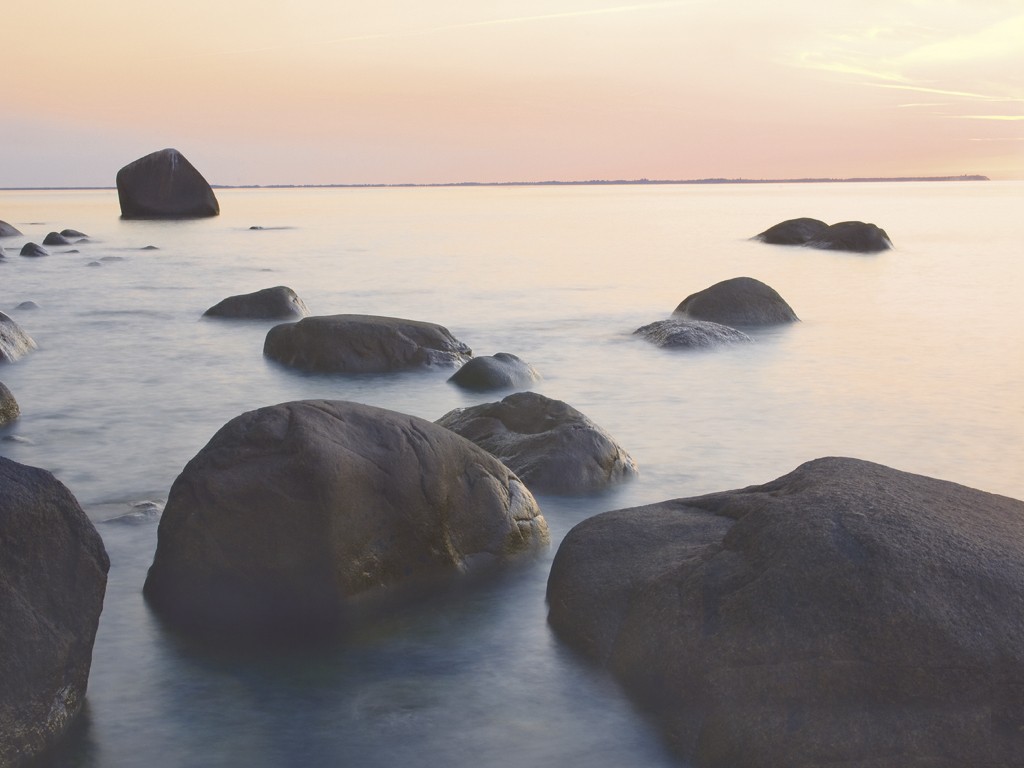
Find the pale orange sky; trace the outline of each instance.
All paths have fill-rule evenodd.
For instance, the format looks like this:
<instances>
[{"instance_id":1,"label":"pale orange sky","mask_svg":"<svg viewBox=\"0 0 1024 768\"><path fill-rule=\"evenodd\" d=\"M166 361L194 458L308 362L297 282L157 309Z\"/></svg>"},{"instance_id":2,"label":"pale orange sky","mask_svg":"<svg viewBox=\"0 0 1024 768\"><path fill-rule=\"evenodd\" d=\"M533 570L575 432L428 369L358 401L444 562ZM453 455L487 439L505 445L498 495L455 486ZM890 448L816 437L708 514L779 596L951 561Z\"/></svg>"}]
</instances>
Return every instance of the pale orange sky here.
<instances>
[{"instance_id":1,"label":"pale orange sky","mask_svg":"<svg viewBox=\"0 0 1024 768\"><path fill-rule=\"evenodd\" d=\"M1024 179L1024 2L1017 0L677 0L632 3L626 0L177 0L38 0L5 7L0 126L0 186L111 185L119 167L158 148L177 147L215 184L426 183L454 181L841 177L981 173L997 179Z\"/></svg>"}]
</instances>

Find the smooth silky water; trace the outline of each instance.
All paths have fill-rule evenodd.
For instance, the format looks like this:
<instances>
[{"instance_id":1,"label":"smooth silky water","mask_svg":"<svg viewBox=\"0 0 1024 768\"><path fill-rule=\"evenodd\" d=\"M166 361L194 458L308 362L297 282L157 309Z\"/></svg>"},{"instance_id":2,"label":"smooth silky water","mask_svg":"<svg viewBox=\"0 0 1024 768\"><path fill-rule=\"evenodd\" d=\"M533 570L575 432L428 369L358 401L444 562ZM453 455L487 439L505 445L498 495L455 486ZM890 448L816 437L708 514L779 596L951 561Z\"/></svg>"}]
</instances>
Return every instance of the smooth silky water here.
<instances>
[{"instance_id":1,"label":"smooth silky water","mask_svg":"<svg viewBox=\"0 0 1024 768\"><path fill-rule=\"evenodd\" d=\"M479 765L679 766L615 682L562 647L547 626L544 594L548 567L560 540L576 522L606 510L766 482L815 457L844 454L1024 499L1024 215L1024 183L922 183L218 190L222 216L189 222L121 221L113 190L0 192L0 216L26 235L2 240L0 307L32 334L40 349L0 371L21 406L22 418L0 432L0 454L53 471L77 496L104 538L112 563L84 714L58 763L84 766ZM551 550L492 581L449 593L329 647L260 654L199 647L162 627L140 597L155 546L158 511L176 474L224 422L246 410L298 398L349 399L435 419L452 409L500 397L464 393L446 382L449 371L358 377L302 374L262 358L267 323L203 319L202 312L226 296L282 284L294 288L315 315L358 312L440 322L480 354L513 351L545 376L534 389L577 407L614 435L639 463L640 478L611 492L580 498L538 497L553 534ZM638 326L667 316L685 295L742 274L768 282L790 303L803 322L755 333L755 343L705 351L662 351L631 335ZM873 222L888 230L896 249L868 256L764 245L748 238L778 221L799 216ZM88 233L90 242L50 249L51 257L19 257L20 244L68 226Z\"/></svg>"}]
</instances>

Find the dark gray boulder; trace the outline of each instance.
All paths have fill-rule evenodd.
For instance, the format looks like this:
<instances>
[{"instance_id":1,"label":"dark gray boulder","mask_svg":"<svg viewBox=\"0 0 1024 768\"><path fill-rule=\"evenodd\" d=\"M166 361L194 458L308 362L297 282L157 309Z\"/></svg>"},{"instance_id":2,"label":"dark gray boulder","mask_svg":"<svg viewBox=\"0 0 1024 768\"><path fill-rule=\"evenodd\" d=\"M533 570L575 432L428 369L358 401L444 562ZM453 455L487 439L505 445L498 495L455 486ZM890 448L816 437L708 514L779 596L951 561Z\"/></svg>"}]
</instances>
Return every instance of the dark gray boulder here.
<instances>
[{"instance_id":1,"label":"dark gray boulder","mask_svg":"<svg viewBox=\"0 0 1024 768\"><path fill-rule=\"evenodd\" d=\"M68 239L79 239L88 237L85 233L71 228L68 228L61 230L60 235Z\"/></svg>"},{"instance_id":2,"label":"dark gray boulder","mask_svg":"<svg viewBox=\"0 0 1024 768\"><path fill-rule=\"evenodd\" d=\"M276 286L251 293L227 297L204 312L204 316L245 319L273 319L302 318L309 314L305 304L291 288L284 286Z\"/></svg>"},{"instance_id":3,"label":"dark gray boulder","mask_svg":"<svg viewBox=\"0 0 1024 768\"><path fill-rule=\"evenodd\" d=\"M48 251L37 243L31 242L26 242L20 250L20 256L33 257L41 257L50 255Z\"/></svg>"},{"instance_id":4,"label":"dark gray boulder","mask_svg":"<svg viewBox=\"0 0 1024 768\"><path fill-rule=\"evenodd\" d=\"M557 494L577 494L594 492L636 476L638 472L634 461L612 436L582 413L566 403L532 392L511 394L501 401L453 410L438 419L437 423L472 441L502 461L533 491Z\"/></svg>"},{"instance_id":5,"label":"dark gray boulder","mask_svg":"<svg viewBox=\"0 0 1024 768\"><path fill-rule=\"evenodd\" d=\"M0 681L0 766L23 765L57 742L79 712L85 698L94 641L105 592L109 563L101 538L68 489L46 471L0 458Z\"/></svg>"},{"instance_id":6,"label":"dark gray boulder","mask_svg":"<svg viewBox=\"0 0 1024 768\"><path fill-rule=\"evenodd\" d=\"M158 530L158 547L143 590L152 606L170 621L187 629L272 635L336 630L359 618L363 610L391 602L397 596L449 581L450 577L494 565L548 545L547 526L532 495L515 475L489 454L451 432L419 418L352 402L319 400L286 403L246 413L228 422L186 466L172 486Z\"/></svg>"},{"instance_id":7,"label":"dark gray boulder","mask_svg":"<svg viewBox=\"0 0 1024 768\"><path fill-rule=\"evenodd\" d=\"M0 311L0 361L13 362L19 359L37 347L36 343L21 327L17 322L4 313Z\"/></svg>"},{"instance_id":8,"label":"dark gray boulder","mask_svg":"<svg viewBox=\"0 0 1024 768\"><path fill-rule=\"evenodd\" d=\"M59 232L49 232L45 237L43 241L43 245L67 245L71 243L69 239Z\"/></svg>"},{"instance_id":9,"label":"dark gray boulder","mask_svg":"<svg viewBox=\"0 0 1024 768\"><path fill-rule=\"evenodd\" d=\"M476 357L468 361L447 380L465 389L476 391L488 391L528 387L541 378L539 374L533 367L514 354L499 352L491 356Z\"/></svg>"},{"instance_id":10,"label":"dark gray boulder","mask_svg":"<svg viewBox=\"0 0 1024 768\"><path fill-rule=\"evenodd\" d=\"M665 348L707 348L726 344L752 342L751 337L737 329L718 323L690 319L681 317L656 321L640 328L633 333L658 346Z\"/></svg>"},{"instance_id":11,"label":"dark gray boulder","mask_svg":"<svg viewBox=\"0 0 1024 768\"><path fill-rule=\"evenodd\" d=\"M20 302L15 308L19 310L30 310L39 309L39 305L34 301L30 300L25 300L27 301Z\"/></svg>"},{"instance_id":12,"label":"dark gray boulder","mask_svg":"<svg viewBox=\"0 0 1024 768\"><path fill-rule=\"evenodd\" d=\"M678 751L702 768L761 766L875 768L917 766L1020 765L1024 743L1024 502L854 459L830 458L815 460L765 485L600 514L577 525L565 538L553 562L548 585L549 622L562 640L612 671L660 721Z\"/></svg>"},{"instance_id":13,"label":"dark gray boulder","mask_svg":"<svg viewBox=\"0 0 1024 768\"><path fill-rule=\"evenodd\" d=\"M195 167L177 149L167 148L150 154L136 160L120 169L115 177L122 216L127 219L179 219L215 216L219 214L219 204L210 185Z\"/></svg>"},{"instance_id":14,"label":"dark gray boulder","mask_svg":"<svg viewBox=\"0 0 1024 768\"><path fill-rule=\"evenodd\" d=\"M380 373L436 366L457 366L469 360L473 352L468 346L454 337L446 328L433 323L388 317L343 314L339 315L307 317L295 323L281 324L270 329L265 339L264 355L291 367L314 372Z\"/></svg>"},{"instance_id":15,"label":"dark gray boulder","mask_svg":"<svg viewBox=\"0 0 1024 768\"><path fill-rule=\"evenodd\" d=\"M0 381L0 426L3 426L17 419L20 415L20 408L16 400L10 390Z\"/></svg>"},{"instance_id":16,"label":"dark gray boulder","mask_svg":"<svg viewBox=\"0 0 1024 768\"><path fill-rule=\"evenodd\" d=\"M794 245L801 245L818 236L827 229L828 225L824 222L816 219L803 217L784 221L758 234L753 238L769 244Z\"/></svg>"},{"instance_id":17,"label":"dark gray boulder","mask_svg":"<svg viewBox=\"0 0 1024 768\"><path fill-rule=\"evenodd\" d=\"M799 319L785 300L773 289L761 281L748 277L737 277L717 283L684 299L674 310L674 314L687 316L692 319L708 321L730 326L761 326L795 322Z\"/></svg>"},{"instance_id":18,"label":"dark gray boulder","mask_svg":"<svg viewBox=\"0 0 1024 768\"><path fill-rule=\"evenodd\" d=\"M831 225L825 230L805 243L807 247L830 250L838 250L865 253L879 252L893 247L891 240L884 230L871 223L856 221L847 221Z\"/></svg>"},{"instance_id":19,"label":"dark gray boulder","mask_svg":"<svg viewBox=\"0 0 1024 768\"><path fill-rule=\"evenodd\" d=\"M17 228L4 221L0 220L0 237L10 237L23 235Z\"/></svg>"}]
</instances>

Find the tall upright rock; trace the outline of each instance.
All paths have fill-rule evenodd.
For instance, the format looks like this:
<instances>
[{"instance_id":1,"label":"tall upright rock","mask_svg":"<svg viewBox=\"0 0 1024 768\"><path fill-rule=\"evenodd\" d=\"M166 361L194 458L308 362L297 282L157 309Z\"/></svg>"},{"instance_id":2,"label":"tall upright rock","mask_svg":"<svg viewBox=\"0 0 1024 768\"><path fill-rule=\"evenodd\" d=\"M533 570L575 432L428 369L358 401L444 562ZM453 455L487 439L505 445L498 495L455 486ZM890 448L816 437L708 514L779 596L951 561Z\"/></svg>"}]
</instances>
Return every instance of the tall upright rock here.
<instances>
[{"instance_id":1,"label":"tall upright rock","mask_svg":"<svg viewBox=\"0 0 1024 768\"><path fill-rule=\"evenodd\" d=\"M215 216L219 214L219 204L210 185L202 175L177 149L167 148L142 157L120 169L117 174L116 181L122 217L129 219L177 219Z\"/></svg>"}]
</instances>

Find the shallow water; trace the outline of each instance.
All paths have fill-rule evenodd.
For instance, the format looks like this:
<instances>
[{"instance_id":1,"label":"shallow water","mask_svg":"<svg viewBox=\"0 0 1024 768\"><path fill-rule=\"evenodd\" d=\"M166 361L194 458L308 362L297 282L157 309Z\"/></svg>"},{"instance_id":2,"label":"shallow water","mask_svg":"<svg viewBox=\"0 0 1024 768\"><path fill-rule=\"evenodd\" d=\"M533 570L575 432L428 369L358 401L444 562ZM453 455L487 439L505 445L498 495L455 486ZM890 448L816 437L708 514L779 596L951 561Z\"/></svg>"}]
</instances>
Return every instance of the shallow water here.
<instances>
[{"instance_id":1,"label":"shallow water","mask_svg":"<svg viewBox=\"0 0 1024 768\"><path fill-rule=\"evenodd\" d=\"M1017 294L1024 279L1021 182L780 185L219 190L220 218L174 223L121 221L114 191L0 192L0 216L26 235L2 240L0 308L32 334L40 349L0 371L22 408L22 419L0 432L0 454L51 470L70 487L99 527L113 564L90 679L87 716L61 761L90 766L268 765L303 764L675 765L652 728L608 679L562 649L545 624L544 589L549 561L568 528L604 510L768 481L819 455L850 455L1024 499L1024 308ZM292 286L316 315L346 312L391 315L441 323L480 354L508 351L522 356L545 375L535 390L570 403L607 428L638 461L640 478L611 492L579 500L538 496L552 531L552 550L503 578L403 615L338 647L269 658L218 653L185 643L154 621L139 594L155 546L156 514L107 523L144 499L162 503L173 478L224 422L247 409L310 396L351 399L435 419L450 409L495 398L457 391L442 372L352 377L300 374L263 359L261 350L269 323L203 319L202 312L226 296L279 284ZM780 291L803 322L755 333L755 343L702 352L662 351L631 335L636 327L666 316L687 294L739 274L756 277ZM887 230L897 249L870 257L759 244L747 238L779 221L799 216L872 221ZM17 255L22 243L67 227L85 231L90 240L32 260ZM15 309L28 299L39 309Z\"/></svg>"}]
</instances>

